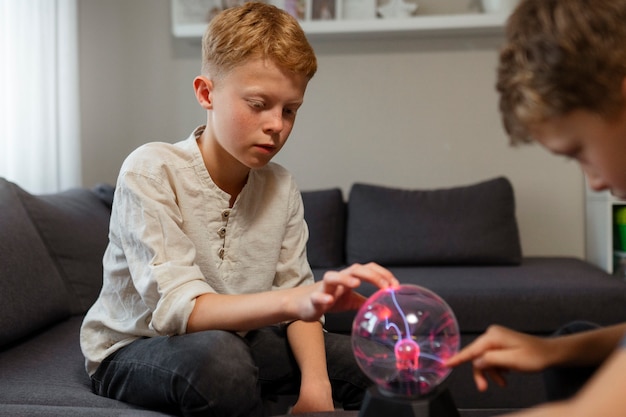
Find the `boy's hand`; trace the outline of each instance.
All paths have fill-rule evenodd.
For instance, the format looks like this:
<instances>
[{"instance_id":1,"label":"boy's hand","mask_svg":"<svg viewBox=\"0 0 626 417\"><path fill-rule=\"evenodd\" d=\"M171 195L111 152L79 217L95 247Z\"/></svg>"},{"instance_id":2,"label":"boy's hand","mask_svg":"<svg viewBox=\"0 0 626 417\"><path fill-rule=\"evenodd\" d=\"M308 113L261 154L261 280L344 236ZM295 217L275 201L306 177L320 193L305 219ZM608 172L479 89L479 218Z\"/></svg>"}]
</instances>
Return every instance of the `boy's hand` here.
<instances>
[{"instance_id":1,"label":"boy's hand","mask_svg":"<svg viewBox=\"0 0 626 417\"><path fill-rule=\"evenodd\" d=\"M472 360L475 382L479 391L485 391L488 386L488 377L501 386L506 386L506 381L504 375L507 371L512 370L523 372L537 372L545 369L550 350L549 340L517 332L501 326L489 326L486 332L446 362L447 366L453 367Z\"/></svg>"},{"instance_id":2,"label":"boy's hand","mask_svg":"<svg viewBox=\"0 0 626 417\"><path fill-rule=\"evenodd\" d=\"M337 312L359 309L367 298L354 291L362 282L367 282L381 288L399 285L399 282L390 271L375 263L363 264L355 264L340 271L332 271L326 272L322 280L313 285L309 300L309 311L301 311L301 320L316 320L326 312Z\"/></svg>"}]
</instances>

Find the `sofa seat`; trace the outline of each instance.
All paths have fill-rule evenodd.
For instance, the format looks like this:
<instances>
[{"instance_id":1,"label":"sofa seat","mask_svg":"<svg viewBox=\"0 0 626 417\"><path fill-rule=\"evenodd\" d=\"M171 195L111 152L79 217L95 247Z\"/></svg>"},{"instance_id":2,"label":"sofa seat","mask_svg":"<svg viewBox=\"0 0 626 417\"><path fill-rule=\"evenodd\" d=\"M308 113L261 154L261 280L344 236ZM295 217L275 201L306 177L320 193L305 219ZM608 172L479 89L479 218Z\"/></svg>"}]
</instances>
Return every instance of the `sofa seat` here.
<instances>
[{"instance_id":1,"label":"sofa seat","mask_svg":"<svg viewBox=\"0 0 626 417\"><path fill-rule=\"evenodd\" d=\"M141 409L122 402L98 396L91 391L90 382L84 367L84 359L78 342L82 316L73 316L50 327L43 331L4 350L0 356L0 416L14 417L23 416L165 416L166 414Z\"/></svg>"},{"instance_id":2,"label":"sofa seat","mask_svg":"<svg viewBox=\"0 0 626 417\"><path fill-rule=\"evenodd\" d=\"M419 285L429 289L444 299L455 313L461 333L482 333L491 324L500 324L521 331L537 334L550 334L563 325L572 321L583 320L605 325L626 321L626 281L621 280L578 258L562 257L525 257L518 266L442 266L388 267L401 283ZM326 328L331 331L349 333L355 312L327 315ZM365 284L358 291L368 297L376 290L373 286ZM321 279L327 268L314 269L317 280Z\"/></svg>"},{"instance_id":3,"label":"sofa seat","mask_svg":"<svg viewBox=\"0 0 626 417\"><path fill-rule=\"evenodd\" d=\"M477 338L492 324L499 324L521 331L542 336L548 336L567 323L580 320L593 322L600 325L608 325L626 321L626 282L615 277L580 259L565 257L526 257L516 266L442 266L388 267L402 283L419 285L429 289L443 298L455 313L461 333L461 345L465 346ZM473 381L471 364L464 364L452 372L446 381L458 408L463 409L481 409L488 413L490 409L518 409L530 407L546 401L545 388L542 374L510 373L507 377L507 387L503 388L492 383L486 392L478 392ZM355 312L327 314L325 327L330 331L349 334ZM367 297L377 290L373 286L364 284L357 290ZM316 280L320 280L327 268L314 269Z\"/></svg>"}]
</instances>

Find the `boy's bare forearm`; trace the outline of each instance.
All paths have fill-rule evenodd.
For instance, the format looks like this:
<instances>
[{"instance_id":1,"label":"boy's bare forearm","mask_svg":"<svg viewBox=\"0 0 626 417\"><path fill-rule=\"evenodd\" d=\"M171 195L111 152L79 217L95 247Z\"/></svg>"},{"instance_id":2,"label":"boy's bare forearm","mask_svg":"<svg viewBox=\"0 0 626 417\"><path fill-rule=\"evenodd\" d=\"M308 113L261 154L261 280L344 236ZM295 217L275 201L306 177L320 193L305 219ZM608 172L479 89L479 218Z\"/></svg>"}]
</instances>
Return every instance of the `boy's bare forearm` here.
<instances>
[{"instance_id":1,"label":"boy's bare forearm","mask_svg":"<svg viewBox=\"0 0 626 417\"><path fill-rule=\"evenodd\" d=\"M572 398L565 401L550 403L501 417L586 417L591 416L614 417L621 417L626 407L626 395L615 395L617 387L623 386L623 377L626 372L626 349L620 349L615 352L584 387Z\"/></svg>"},{"instance_id":2,"label":"boy's bare forearm","mask_svg":"<svg viewBox=\"0 0 626 417\"><path fill-rule=\"evenodd\" d=\"M305 322L297 320L288 326L287 331L289 343L300 368L303 379L309 377L312 379L328 381L323 331L322 326L320 322Z\"/></svg>"},{"instance_id":3,"label":"boy's bare forearm","mask_svg":"<svg viewBox=\"0 0 626 417\"><path fill-rule=\"evenodd\" d=\"M332 411L334 407L332 396L332 389L328 375L323 330L320 322L304 322L299 320L290 324L287 330L289 344L300 369L301 377L300 394L292 412L297 413L319 411Z\"/></svg>"},{"instance_id":4,"label":"boy's bare forearm","mask_svg":"<svg viewBox=\"0 0 626 417\"><path fill-rule=\"evenodd\" d=\"M290 320L296 319L295 314L290 312L286 300L289 296L287 289L282 291L270 291L261 293L229 295L210 293L204 294L196 298L195 305L188 319L187 332L193 332L207 330L247 331Z\"/></svg>"},{"instance_id":5,"label":"boy's bare forearm","mask_svg":"<svg viewBox=\"0 0 626 417\"><path fill-rule=\"evenodd\" d=\"M620 324L560 337L555 345L555 353L557 353L554 365L565 366L581 366L596 365L603 362L615 349L626 332L626 323Z\"/></svg>"}]
</instances>

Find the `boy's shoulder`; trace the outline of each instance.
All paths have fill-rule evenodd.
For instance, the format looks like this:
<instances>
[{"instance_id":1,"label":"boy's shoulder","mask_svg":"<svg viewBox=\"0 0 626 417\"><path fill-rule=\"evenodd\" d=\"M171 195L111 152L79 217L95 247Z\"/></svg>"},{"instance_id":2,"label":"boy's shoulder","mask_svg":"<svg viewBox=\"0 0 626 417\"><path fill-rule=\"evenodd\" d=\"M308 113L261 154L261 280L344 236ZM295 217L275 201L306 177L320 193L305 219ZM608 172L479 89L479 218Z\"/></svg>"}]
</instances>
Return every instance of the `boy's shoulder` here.
<instances>
[{"instance_id":1,"label":"boy's shoulder","mask_svg":"<svg viewBox=\"0 0 626 417\"><path fill-rule=\"evenodd\" d=\"M191 164L196 159L192 149L188 146L188 140L184 140L176 143L158 142L148 142L138 147L127 156L122 166L122 171L139 171L143 172L158 171L164 167L187 166Z\"/></svg>"},{"instance_id":2,"label":"boy's shoulder","mask_svg":"<svg viewBox=\"0 0 626 417\"><path fill-rule=\"evenodd\" d=\"M167 155L188 154L189 151L185 145L188 140L184 140L176 143L160 142L161 141L148 142L141 145L134 150L128 155L127 159L140 159L148 157L153 157L163 155Z\"/></svg>"}]
</instances>

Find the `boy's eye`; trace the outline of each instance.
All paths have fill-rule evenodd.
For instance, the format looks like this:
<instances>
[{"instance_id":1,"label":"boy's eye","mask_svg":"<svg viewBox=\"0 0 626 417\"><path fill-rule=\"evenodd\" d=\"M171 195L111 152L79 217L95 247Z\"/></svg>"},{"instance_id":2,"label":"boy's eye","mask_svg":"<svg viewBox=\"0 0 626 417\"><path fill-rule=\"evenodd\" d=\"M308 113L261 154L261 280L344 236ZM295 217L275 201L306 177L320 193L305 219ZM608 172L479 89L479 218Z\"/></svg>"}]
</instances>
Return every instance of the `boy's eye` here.
<instances>
[{"instance_id":1,"label":"boy's eye","mask_svg":"<svg viewBox=\"0 0 626 417\"><path fill-rule=\"evenodd\" d=\"M265 107L263 102L256 100L249 100L248 102L251 107L255 109L262 109Z\"/></svg>"}]
</instances>

